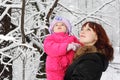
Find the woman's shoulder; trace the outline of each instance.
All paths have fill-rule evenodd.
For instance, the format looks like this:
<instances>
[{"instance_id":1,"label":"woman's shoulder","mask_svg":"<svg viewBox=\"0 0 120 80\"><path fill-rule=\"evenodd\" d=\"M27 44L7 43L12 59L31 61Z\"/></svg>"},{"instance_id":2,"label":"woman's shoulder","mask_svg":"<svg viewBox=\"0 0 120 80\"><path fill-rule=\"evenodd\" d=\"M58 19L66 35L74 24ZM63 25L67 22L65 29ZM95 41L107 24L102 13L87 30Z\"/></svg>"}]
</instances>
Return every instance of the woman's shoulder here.
<instances>
[{"instance_id":1,"label":"woman's shoulder","mask_svg":"<svg viewBox=\"0 0 120 80\"><path fill-rule=\"evenodd\" d=\"M95 52L90 52L92 53L87 53L81 56L81 59L85 59L94 60L98 61L105 60L105 55L101 54L103 53Z\"/></svg>"},{"instance_id":2,"label":"woman's shoulder","mask_svg":"<svg viewBox=\"0 0 120 80\"><path fill-rule=\"evenodd\" d=\"M103 65L105 68L106 69L108 65L108 61L103 53L97 50L95 46L90 46L88 47L83 47L79 49L76 53L76 58L77 62L87 61L90 62L94 62L95 64L99 63ZM79 56L78 57L78 55L79 55Z\"/></svg>"},{"instance_id":3,"label":"woman's shoulder","mask_svg":"<svg viewBox=\"0 0 120 80\"><path fill-rule=\"evenodd\" d=\"M86 53L86 54L81 56L77 61L77 63L84 63L84 61L87 61L88 63L91 62L98 65L100 65L104 68L102 68L104 72L107 68L108 66L108 60L104 57L106 56L98 52L93 52L95 53Z\"/></svg>"},{"instance_id":4,"label":"woman's shoulder","mask_svg":"<svg viewBox=\"0 0 120 80\"><path fill-rule=\"evenodd\" d=\"M81 47L81 49L77 51L76 55L77 54L80 55L81 59L92 60L98 61L102 61L103 59L103 61L107 60L104 54L100 51L99 52L95 46L84 46L86 47Z\"/></svg>"}]
</instances>

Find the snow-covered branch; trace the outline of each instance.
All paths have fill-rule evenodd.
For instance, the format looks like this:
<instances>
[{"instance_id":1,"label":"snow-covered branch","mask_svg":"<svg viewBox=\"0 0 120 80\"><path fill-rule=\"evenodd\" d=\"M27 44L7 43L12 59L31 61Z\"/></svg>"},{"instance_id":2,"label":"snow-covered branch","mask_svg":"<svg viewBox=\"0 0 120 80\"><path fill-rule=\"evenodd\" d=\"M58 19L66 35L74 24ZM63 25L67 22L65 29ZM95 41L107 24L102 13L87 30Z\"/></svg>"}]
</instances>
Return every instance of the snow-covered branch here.
<instances>
[{"instance_id":1,"label":"snow-covered branch","mask_svg":"<svg viewBox=\"0 0 120 80\"><path fill-rule=\"evenodd\" d=\"M82 22L86 19L94 14L95 14L101 10L103 8L109 4L117 0L112 0L110 1L105 3L97 9L94 11L90 13L85 17L79 21L75 24L74 23L75 26Z\"/></svg>"}]
</instances>

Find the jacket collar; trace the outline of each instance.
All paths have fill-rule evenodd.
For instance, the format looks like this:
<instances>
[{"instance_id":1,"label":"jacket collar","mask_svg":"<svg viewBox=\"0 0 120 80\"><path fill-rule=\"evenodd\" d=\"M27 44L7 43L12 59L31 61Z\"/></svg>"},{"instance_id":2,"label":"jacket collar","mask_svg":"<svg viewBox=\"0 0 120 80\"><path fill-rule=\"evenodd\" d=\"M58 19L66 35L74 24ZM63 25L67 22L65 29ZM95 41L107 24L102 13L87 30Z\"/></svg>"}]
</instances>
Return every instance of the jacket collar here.
<instances>
[{"instance_id":1,"label":"jacket collar","mask_svg":"<svg viewBox=\"0 0 120 80\"><path fill-rule=\"evenodd\" d=\"M76 52L74 58L79 57L85 54L92 54L97 52L103 54L104 54L104 51L100 51L99 49L99 52L95 46L82 46L84 47L80 47Z\"/></svg>"},{"instance_id":2,"label":"jacket collar","mask_svg":"<svg viewBox=\"0 0 120 80\"><path fill-rule=\"evenodd\" d=\"M98 55L103 59L101 59L103 63L103 67L102 70L105 71L107 69L109 61L108 63L108 61L105 57L104 55L103 57L104 51L105 50L101 50L101 52L99 49L99 52L95 46L82 46L84 47L80 47L77 51L74 57L74 60L78 59L76 58L82 59L80 58L79 57L86 54L96 54L97 52L97 56ZM79 60L78 61L79 63Z\"/></svg>"}]
</instances>

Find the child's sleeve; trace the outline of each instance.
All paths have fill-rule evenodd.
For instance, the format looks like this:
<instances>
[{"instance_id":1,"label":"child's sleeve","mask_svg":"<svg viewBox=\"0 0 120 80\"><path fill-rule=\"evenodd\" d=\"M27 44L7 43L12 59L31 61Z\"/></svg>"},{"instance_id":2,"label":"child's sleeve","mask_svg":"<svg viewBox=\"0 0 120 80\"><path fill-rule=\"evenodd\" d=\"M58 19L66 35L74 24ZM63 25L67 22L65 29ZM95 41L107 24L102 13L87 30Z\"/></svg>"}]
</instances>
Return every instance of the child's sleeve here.
<instances>
[{"instance_id":1,"label":"child's sleeve","mask_svg":"<svg viewBox=\"0 0 120 80\"><path fill-rule=\"evenodd\" d=\"M45 51L47 55L55 57L53 56L61 56L66 54L67 52L66 47L67 49L68 43L59 43L54 41L53 38L49 37L46 37L44 41L44 51Z\"/></svg>"},{"instance_id":2,"label":"child's sleeve","mask_svg":"<svg viewBox=\"0 0 120 80\"><path fill-rule=\"evenodd\" d=\"M82 46L83 46L83 42L82 44L74 35L74 42L77 43L78 43Z\"/></svg>"}]
</instances>

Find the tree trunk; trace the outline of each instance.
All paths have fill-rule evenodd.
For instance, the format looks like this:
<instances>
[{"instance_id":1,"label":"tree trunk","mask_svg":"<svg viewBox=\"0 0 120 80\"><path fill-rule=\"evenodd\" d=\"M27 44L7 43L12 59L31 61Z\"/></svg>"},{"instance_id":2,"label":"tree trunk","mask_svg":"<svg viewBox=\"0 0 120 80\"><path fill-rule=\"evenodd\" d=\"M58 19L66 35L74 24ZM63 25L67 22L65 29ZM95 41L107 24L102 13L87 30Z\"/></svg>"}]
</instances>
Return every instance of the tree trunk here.
<instances>
[{"instance_id":1,"label":"tree trunk","mask_svg":"<svg viewBox=\"0 0 120 80\"><path fill-rule=\"evenodd\" d=\"M21 31L22 41L23 45L25 42L25 38L24 25L24 21L25 9L25 0L22 0L22 9L21 22ZM23 79L21 80L25 80L25 56L23 56L23 73L22 77Z\"/></svg>"}]
</instances>

